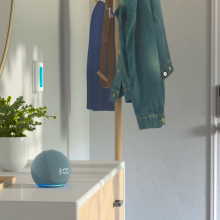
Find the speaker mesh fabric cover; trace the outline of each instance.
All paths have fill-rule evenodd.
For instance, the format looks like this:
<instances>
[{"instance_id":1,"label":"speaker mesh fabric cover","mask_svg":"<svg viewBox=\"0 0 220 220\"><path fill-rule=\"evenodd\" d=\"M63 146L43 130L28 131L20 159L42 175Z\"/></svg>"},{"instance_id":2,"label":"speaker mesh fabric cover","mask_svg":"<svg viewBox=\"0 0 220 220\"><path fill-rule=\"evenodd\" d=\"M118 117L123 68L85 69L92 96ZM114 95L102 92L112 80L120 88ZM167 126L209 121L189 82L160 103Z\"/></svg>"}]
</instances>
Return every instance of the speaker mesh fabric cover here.
<instances>
[{"instance_id":1,"label":"speaker mesh fabric cover","mask_svg":"<svg viewBox=\"0 0 220 220\"><path fill-rule=\"evenodd\" d=\"M34 181L38 186L47 187L57 187L65 185L68 181L71 175L71 166L69 161L67 157L63 154L57 151L53 150L47 150L49 151L44 151L38 155L37 156L34 160L32 164L31 171L32 177Z\"/></svg>"}]
</instances>

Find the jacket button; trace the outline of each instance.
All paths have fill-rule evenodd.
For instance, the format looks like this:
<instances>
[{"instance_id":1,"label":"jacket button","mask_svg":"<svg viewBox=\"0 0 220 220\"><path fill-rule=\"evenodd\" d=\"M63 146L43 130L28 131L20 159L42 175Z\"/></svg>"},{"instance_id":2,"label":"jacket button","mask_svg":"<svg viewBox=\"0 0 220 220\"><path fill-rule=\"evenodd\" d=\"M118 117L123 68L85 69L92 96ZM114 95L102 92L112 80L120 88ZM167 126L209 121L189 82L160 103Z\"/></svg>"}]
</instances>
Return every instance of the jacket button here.
<instances>
[{"instance_id":1,"label":"jacket button","mask_svg":"<svg viewBox=\"0 0 220 220\"><path fill-rule=\"evenodd\" d=\"M120 69L118 69L117 71L118 75L120 73Z\"/></svg>"},{"instance_id":2,"label":"jacket button","mask_svg":"<svg viewBox=\"0 0 220 220\"><path fill-rule=\"evenodd\" d=\"M171 72L171 67L169 67L168 68Z\"/></svg>"},{"instance_id":3,"label":"jacket button","mask_svg":"<svg viewBox=\"0 0 220 220\"><path fill-rule=\"evenodd\" d=\"M165 119L163 118L160 120L163 124L165 121Z\"/></svg>"},{"instance_id":4,"label":"jacket button","mask_svg":"<svg viewBox=\"0 0 220 220\"><path fill-rule=\"evenodd\" d=\"M167 72L164 72L163 75L164 76L166 77L167 76Z\"/></svg>"},{"instance_id":5,"label":"jacket button","mask_svg":"<svg viewBox=\"0 0 220 220\"><path fill-rule=\"evenodd\" d=\"M115 98L115 94L113 94L113 98Z\"/></svg>"}]
</instances>

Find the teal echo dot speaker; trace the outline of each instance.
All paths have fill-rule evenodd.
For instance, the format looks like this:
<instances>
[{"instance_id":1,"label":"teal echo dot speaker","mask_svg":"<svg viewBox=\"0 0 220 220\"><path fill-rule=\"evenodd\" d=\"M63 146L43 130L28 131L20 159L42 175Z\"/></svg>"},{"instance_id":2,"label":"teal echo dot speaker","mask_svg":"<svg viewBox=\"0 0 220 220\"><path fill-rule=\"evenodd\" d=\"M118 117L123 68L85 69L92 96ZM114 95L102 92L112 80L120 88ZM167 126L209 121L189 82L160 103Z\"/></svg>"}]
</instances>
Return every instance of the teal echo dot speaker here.
<instances>
[{"instance_id":1,"label":"teal echo dot speaker","mask_svg":"<svg viewBox=\"0 0 220 220\"><path fill-rule=\"evenodd\" d=\"M68 159L65 155L60 152L53 150L47 150L49 151L44 151L36 156L32 163L31 170L31 174L34 181L39 187L46 187L50 188L55 187L60 187L65 185L68 181L71 175L71 165Z\"/></svg>"}]
</instances>

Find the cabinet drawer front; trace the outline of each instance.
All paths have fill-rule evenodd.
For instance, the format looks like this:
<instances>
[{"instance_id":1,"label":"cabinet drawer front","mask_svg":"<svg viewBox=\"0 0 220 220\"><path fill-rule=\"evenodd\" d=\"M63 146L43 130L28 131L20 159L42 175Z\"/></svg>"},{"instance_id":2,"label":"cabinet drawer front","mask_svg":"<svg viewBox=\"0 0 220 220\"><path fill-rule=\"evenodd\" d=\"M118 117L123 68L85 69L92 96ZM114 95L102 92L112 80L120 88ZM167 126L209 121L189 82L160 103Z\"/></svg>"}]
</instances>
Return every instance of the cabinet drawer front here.
<instances>
[{"instance_id":1,"label":"cabinet drawer front","mask_svg":"<svg viewBox=\"0 0 220 220\"><path fill-rule=\"evenodd\" d=\"M124 184L123 185L124 178L123 180L124 176L123 174L124 170L122 170L110 180L89 200L79 209L79 220L123 220L123 216L124 206L118 207L113 207L113 203L117 200L123 200L124 188L123 190Z\"/></svg>"}]
</instances>

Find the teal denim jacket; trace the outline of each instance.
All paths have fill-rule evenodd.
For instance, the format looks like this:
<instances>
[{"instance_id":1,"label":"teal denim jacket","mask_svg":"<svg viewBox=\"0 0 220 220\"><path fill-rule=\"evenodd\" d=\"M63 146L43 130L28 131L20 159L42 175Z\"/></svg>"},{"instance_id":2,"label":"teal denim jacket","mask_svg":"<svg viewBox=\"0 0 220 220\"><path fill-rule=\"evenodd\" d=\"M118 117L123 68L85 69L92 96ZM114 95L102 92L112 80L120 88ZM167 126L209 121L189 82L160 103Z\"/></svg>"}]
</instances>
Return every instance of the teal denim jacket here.
<instances>
[{"instance_id":1,"label":"teal denim jacket","mask_svg":"<svg viewBox=\"0 0 220 220\"><path fill-rule=\"evenodd\" d=\"M173 66L171 62L164 25L160 0L120 0L119 4L115 12L115 14L118 20L119 28L120 49L117 67L110 95L110 101L117 102L120 97L125 96L125 102L132 102L137 120L139 129L156 128L160 127L165 124L164 108L165 98L164 80L174 71Z\"/></svg>"}]
</instances>

